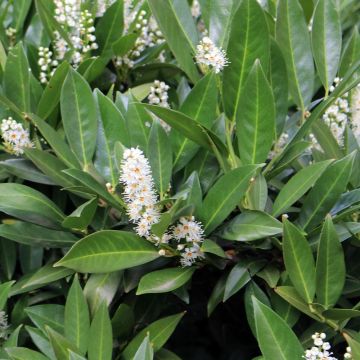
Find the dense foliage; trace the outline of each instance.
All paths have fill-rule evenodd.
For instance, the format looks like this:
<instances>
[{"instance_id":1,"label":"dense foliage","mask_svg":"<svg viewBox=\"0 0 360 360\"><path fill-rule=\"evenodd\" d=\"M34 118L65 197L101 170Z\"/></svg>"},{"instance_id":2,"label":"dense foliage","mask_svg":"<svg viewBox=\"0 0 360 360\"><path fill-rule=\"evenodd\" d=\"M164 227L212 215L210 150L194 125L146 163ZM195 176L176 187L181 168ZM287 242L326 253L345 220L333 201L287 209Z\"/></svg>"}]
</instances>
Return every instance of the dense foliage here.
<instances>
[{"instance_id":1,"label":"dense foliage","mask_svg":"<svg viewBox=\"0 0 360 360\"><path fill-rule=\"evenodd\" d=\"M359 35L360 3L356 0L1 0L0 11L0 358L14 360L111 360L242 359L273 360L360 359L360 282L358 258L360 254L360 39Z\"/></svg>"}]
</instances>

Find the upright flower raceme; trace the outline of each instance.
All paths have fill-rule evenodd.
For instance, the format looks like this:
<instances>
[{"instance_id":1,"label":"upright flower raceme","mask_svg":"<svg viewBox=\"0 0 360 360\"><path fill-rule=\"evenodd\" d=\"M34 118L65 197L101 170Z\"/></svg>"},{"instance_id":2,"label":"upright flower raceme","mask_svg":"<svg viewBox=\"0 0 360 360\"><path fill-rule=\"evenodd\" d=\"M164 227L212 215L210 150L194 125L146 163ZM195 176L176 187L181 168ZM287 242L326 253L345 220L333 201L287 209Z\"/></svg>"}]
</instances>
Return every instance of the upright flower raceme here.
<instances>
[{"instance_id":1,"label":"upright flower raceme","mask_svg":"<svg viewBox=\"0 0 360 360\"><path fill-rule=\"evenodd\" d=\"M7 119L3 119L1 125L1 135L4 141L4 145L6 150L10 153L14 154L18 156L24 153L24 149L28 148L32 148L34 146L30 139L29 131L23 128L22 124L18 123L10 117Z\"/></svg>"},{"instance_id":2,"label":"upright flower raceme","mask_svg":"<svg viewBox=\"0 0 360 360\"><path fill-rule=\"evenodd\" d=\"M160 217L160 212L156 205L158 198L154 188L154 185L150 166L148 161L141 150L137 148L126 149L123 156L123 160L121 164L121 171L120 182L124 185L124 190L123 194L128 207L128 215L131 221L136 224L136 232L141 236L148 238L150 237L151 226L159 221Z\"/></svg>"},{"instance_id":3,"label":"upright flower raceme","mask_svg":"<svg viewBox=\"0 0 360 360\"><path fill-rule=\"evenodd\" d=\"M360 142L360 85L356 85L358 86L352 91L351 102L351 127L354 134L358 141Z\"/></svg>"},{"instance_id":4,"label":"upright flower raceme","mask_svg":"<svg viewBox=\"0 0 360 360\"><path fill-rule=\"evenodd\" d=\"M207 66L214 69L215 73L221 72L225 66L229 63L226 55L225 51L220 48L216 47L212 40L208 37L204 37L197 46L196 55L196 61L198 64Z\"/></svg>"},{"instance_id":5,"label":"upright flower raceme","mask_svg":"<svg viewBox=\"0 0 360 360\"><path fill-rule=\"evenodd\" d=\"M7 315L6 314L4 311L0 311L0 339L7 339L8 333L8 328L9 328Z\"/></svg>"}]
</instances>

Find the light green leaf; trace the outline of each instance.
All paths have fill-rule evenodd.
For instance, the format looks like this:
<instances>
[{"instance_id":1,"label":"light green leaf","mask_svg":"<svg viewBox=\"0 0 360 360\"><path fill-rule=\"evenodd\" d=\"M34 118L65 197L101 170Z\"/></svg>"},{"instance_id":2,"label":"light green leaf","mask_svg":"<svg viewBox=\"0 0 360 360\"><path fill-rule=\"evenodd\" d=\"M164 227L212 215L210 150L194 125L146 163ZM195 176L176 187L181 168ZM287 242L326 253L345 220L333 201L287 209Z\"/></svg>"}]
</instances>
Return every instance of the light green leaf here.
<instances>
[{"instance_id":1,"label":"light green leaf","mask_svg":"<svg viewBox=\"0 0 360 360\"><path fill-rule=\"evenodd\" d=\"M313 301L315 293L316 284L315 283L315 265L313 255L309 244L307 240L298 228L286 219L284 219L283 253L285 265L286 269L293 284L296 289L303 298L305 300L309 303Z\"/></svg>"},{"instance_id":2,"label":"light green leaf","mask_svg":"<svg viewBox=\"0 0 360 360\"><path fill-rule=\"evenodd\" d=\"M222 91L224 95L223 99L225 112L228 118L233 119L236 115L241 110L239 102L241 93L246 79L256 59L259 59L266 73L268 67L270 52L270 40L268 28L263 10L257 1L249 0L243 0L233 16L232 20L229 41L227 49L227 53L229 60L229 65L225 67L224 71Z\"/></svg>"},{"instance_id":3,"label":"light green leaf","mask_svg":"<svg viewBox=\"0 0 360 360\"><path fill-rule=\"evenodd\" d=\"M340 18L335 2L332 0L319 0L314 11L312 27L312 40L313 54L320 79L326 90L328 91L337 73L340 60L341 51L342 37Z\"/></svg>"},{"instance_id":4,"label":"light green leaf","mask_svg":"<svg viewBox=\"0 0 360 360\"><path fill-rule=\"evenodd\" d=\"M196 84L187 96L180 108L181 112L205 127L210 129L216 116L217 96L217 88L215 74L211 72L205 76L199 81ZM174 152L174 170L175 172L183 168L191 159L195 155L199 148L197 144L191 141L180 132L172 131L170 134L172 141Z\"/></svg>"},{"instance_id":5,"label":"light green leaf","mask_svg":"<svg viewBox=\"0 0 360 360\"><path fill-rule=\"evenodd\" d=\"M259 211L254 211L246 210L234 218L228 223L224 227L220 232L220 236L224 239L228 240L243 241L251 241L261 239L270 236L277 235L282 233L282 223L266 213Z\"/></svg>"},{"instance_id":6,"label":"light green leaf","mask_svg":"<svg viewBox=\"0 0 360 360\"><path fill-rule=\"evenodd\" d=\"M29 307L25 309L25 312L29 317L34 324L40 329L45 332L47 326L49 326L53 329L63 334L64 328L64 306L55 304L45 304L43 305L38 305Z\"/></svg>"},{"instance_id":7,"label":"light green leaf","mask_svg":"<svg viewBox=\"0 0 360 360\"><path fill-rule=\"evenodd\" d=\"M310 229L319 224L328 212L329 212L346 188L351 172L355 153L353 153L335 162L328 166L317 181L314 186L305 199L299 217L299 224L305 229Z\"/></svg>"},{"instance_id":8,"label":"light green leaf","mask_svg":"<svg viewBox=\"0 0 360 360\"><path fill-rule=\"evenodd\" d=\"M113 54L112 48L114 43L122 35L124 22L123 13L124 5L123 0L118 0L112 4L101 18L96 26L96 30L95 34L97 42L101 51L102 57L109 60Z\"/></svg>"},{"instance_id":9,"label":"light green leaf","mask_svg":"<svg viewBox=\"0 0 360 360\"><path fill-rule=\"evenodd\" d=\"M230 272L226 280L223 299L224 303L227 300L236 293L248 283L251 279L251 277L249 273L248 268L248 267L244 264L240 262L234 266Z\"/></svg>"},{"instance_id":10,"label":"light green leaf","mask_svg":"<svg viewBox=\"0 0 360 360\"><path fill-rule=\"evenodd\" d=\"M159 257L158 251L155 247L145 240L133 233L123 231L103 230L87 236L75 244L65 256L60 261L56 263L56 266L64 266L75 270L81 272L99 273L115 271L132 267L149 262Z\"/></svg>"},{"instance_id":11,"label":"light green leaf","mask_svg":"<svg viewBox=\"0 0 360 360\"><path fill-rule=\"evenodd\" d=\"M222 176L209 191L204 200L199 216L204 226L205 233L208 234L221 224L240 202L244 195L249 185L251 177L253 177L255 172L259 167L258 165L248 165L233 170Z\"/></svg>"},{"instance_id":12,"label":"light green leaf","mask_svg":"<svg viewBox=\"0 0 360 360\"><path fill-rule=\"evenodd\" d=\"M11 240L21 244L33 246L39 246L49 248L68 247L74 244L78 240L72 233L63 231L59 231L45 228L41 226L25 222L19 221L13 221L15 222L0 224L0 236Z\"/></svg>"},{"instance_id":13,"label":"light green leaf","mask_svg":"<svg viewBox=\"0 0 360 360\"><path fill-rule=\"evenodd\" d=\"M66 298L65 310L64 325L64 331L66 338L74 344L79 349L80 353L84 355L86 353L89 339L90 329L90 319L88 306L77 276L75 276L71 287Z\"/></svg>"},{"instance_id":14,"label":"light green leaf","mask_svg":"<svg viewBox=\"0 0 360 360\"><path fill-rule=\"evenodd\" d=\"M4 92L8 99L14 103L21 111L28 112L31 110L30 97L30 77L29 64L22 44L20 41L16 46L11 49L8 56L3 77L4 88Z\"/></svg>"},{"instance_id":15,"label":"light green leaf","mask_svg":"<svg viewBox=\"0 0 360 360\"><path fill-rule=\"evenodd\" d=\"M69 360L70 351L77 353L78 353L78 351L75 346L75 345L70 342L63 336L59 333L48 326L46 326L46 331L50 340L51 345L53 349L57 360Z\"/></svg>"},{"instance_id":16,"label":"light green leaf","mask_svg":"<svg viewBox=\"0 0 360 360\"><path fill-rule=\"evenodd\" d=\"M139 347L135 355L134 356L134 360L152 360L154 356L154 353L153 348L150 342L150 340L149 333L144 339L140 346Z\"/></svg>"},{"instance_id":17,"label":"light green leaf","mask_svg":"<svg viewBox=\"0 0 360 360\"><path fill-rule=\"evenodd\" d=\"M71 229L82 229L80 230L86 229L91 222L95 214L97 207L98 202L97 198L93 198L79 206L78 208L74 210L72 214L68 215L64 220L62 224L65 227Z\"/></svg>"},{"instance_id":18,"label":"light green leaf","mask_svg":"<svg viewBox=\"0 0 360 360\"><path fill-rule=\"evenodd\" d=\"M88 357L89 360L112 360L112 349L113 345L111 321L110 320L107 306L104 301L99 307L96 312L91 324L89 340Z\"/></svg>"},{"instance_id":19,"label":"light green leaf","mask_svg":"<svg viewBox=\"0 0 360 360\"><path fill-rule=\"evenodd\" d=\"M324 171L328 167L332 160L328 160L317 163L315 163L302 169L298 172L292 177L290 179L281 190L275 200L273 207L273 216L276 217L283 213L293 204L303 196L314 184Z\"/></svg>"},{"instance_id":20,"label":"light green leaf","mask_svg":"<svg viewBox=\"0 0 360 360\"><path fill-rule=\"evenodd\" d=\"M274 97L270 86L262 69L260 62L257 59L243 87L243 91L240 95L236 116L236 127L240 157L243 164L252 164L261 163L266 160L276 134L275 121L275 110Z\"/></svg>"},{"instance_id":21,"label":"light green leaf","mask_svg":"<svg viewBox=\"0 0 360 360\"><path fill-rule=\"evenodd\" d=\"M139 284L136 295L140 295L150 293L163 293L172 291L182 286L188 282L191 278L196 268L178 268L172 268L159 270L151 272L142 277Z\"/></svg>"},{"instance_id":22,"label":"light green leaf","mask_svg":"<svg viewBox=\"0 0 360 360\"><path fill-rule=\"evenodd\" d=\"M40 353L23 347L7 347L6 350L7 354L9 355L11 360L30 360L28 359L35 360L45 360L49 359Z\"/></svg>"},{"instance_id":23,"label":"light green leaf","mask_svg":"<svg viewBox=\"0 0 360 360\"><path fill-rule=\"evenodd\" d=\"M87 169L92 160L96 145L97 121L97 114L95 102L90 87L83 77L74 70L70 70L64 82L61 92L60 102L62 118L65 132L70 147L73 151L78 160L82 165L84 169Z\"/></svg>"},{"instance_id":24,"label":"light green leaf","mask_svg":"<svg viewBox=\"0 0 360 360\"><path fill-rule=\"evenodd\" d=\"M195 48L198 42L198 37L196 28L188 4L181 0L164 0L160 2L157 0L149 0L148 2L152 13L155 17L161 31L164 36L171 51L172 51L180 66L194 83L198 80L199 76L193 58L195 52Z\"/></svg>"},{"instance_id":25,"label":"light green leaf","mask_svg":"<svg viewBox=\"0 0 360 360\"><path fill-rule=\"evenodd\" d=\"M155 120L152 125L150 133L148 145L147 154L152 171L153 178L157 189L159 192L161 200L167 191L168 191L170 183L172 172L172 156L171 145L167 134L161 125L159 121Z\"/></svg>"},{"instance_id":26,"label":"light green leaf","mask_svg":"<svg viewBox=\"0 0 360 360\"><path fill-rule=\"evenodd\" d=\"M283 319L267 306L262 303L253 296L253 302L255 321L256 325L257 339L262 353L266 359L288 360L301 359L303 355L304 351L298 339L292 330Z\"/></svg>"},{"instance_id":27,"label":"light green leaf","mask_svg":"<svg viewBox=\"0 0 360 360\"><path fill-rule=\"evenodd\" d=\"M317 301L327 309L335 305L341 294L344 286L346 273L344 255L337 233L330 216L327 216L323 226L320 238L317 256L316 267L316 289Z\"/></svg>"},{"instance_id":28,"label":"light green leaf","mask_svg":"<svg viewBox=\"0 0 360 360\"><path fill-rule=\"evenodd\" d=\"M184 313L169 316L158 320L152 323L139 332L134 338L127 346L123 352L122 356L124 360L128 360L132 359L145 337L149 335L154 351L157 351L162 348L169 338L174 331L184 314Z\"/></svg>"},{"instance_id":29,"label":"light green leaf","mask_svg":"<svg viewBox=\"0 0 360 360\"><path fill-rule=\"evenodd\" d=\"M27 186L13 183L2 183L0 186L0 210L11 216L27 221L52 228L59 228L61 223L65 217L61 210L49 199L41 193Z\"/></svg>"},{"instance_id":30,"label":"light green leaf","mask_svg":"<svg viewBox=\"0 0 360 360\"><path fill-rule=\"evenodd\" d=\"M297 0L280 0L278 3L278 8L276 26L276 39L283 53L286 64L288 76L290 93L294 101L303 111L309 104L313 95L314 81L314 68L309 33L302 8Z\"/></svg>"}]
</instances>

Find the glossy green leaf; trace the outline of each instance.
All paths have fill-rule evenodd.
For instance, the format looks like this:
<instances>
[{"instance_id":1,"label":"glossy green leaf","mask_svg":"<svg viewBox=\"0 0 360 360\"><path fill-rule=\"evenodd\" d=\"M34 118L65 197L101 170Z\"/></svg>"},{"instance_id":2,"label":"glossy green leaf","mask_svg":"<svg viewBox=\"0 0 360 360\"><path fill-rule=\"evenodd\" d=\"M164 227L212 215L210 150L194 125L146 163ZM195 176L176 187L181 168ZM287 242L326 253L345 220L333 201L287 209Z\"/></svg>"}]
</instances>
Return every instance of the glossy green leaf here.
<instances>
[{"instance_id":1,"label":"glossy green leaf","mask_svg":"<svg viewBox=\"0 0 360 360\"><path fill-rule=\"evenodd\" d=\"M107 97L97 90L96 93L101 120L98 126L97 146L96 148L94 164L96 169L101 173L104 178L114 186L118 183L118 172L117 170L114 149L116 142L119 141L124 144L128 144L128 132L124 118L113 102Z\"/></svg>"},{"instance_id":2,"label":"glossy green leaf","mask_svg":"<svg viewBox=\"0 0 360 360\"><path fill-rule=\"evenodd\" d=\"M252 164L261 163L266 160L276 134L275 121L275 109L273 93L264 73L260 62L256 61L243 86L243 91L240 96L236 113L236 128L240 158L243 164Z\"/></svg>"},{"instance_id":3,"label":"glossy green leaf","mask_svg":"<svg viewBox=\"0 0 360 360\"><path fill-rule=\"evenodd\" d=\"M220 47L226 49L228 44L231 27L232 19L235 12L236 8L239 4L237 1L231 0L210 0L209 3L209 33L210 37L215 44Z\"/></svg>"},{"instance_id":4,"label":"glossy green leaf","mask_svg":"<svg viewBox=\"0 0 360 360\"><path fill-rule=\"evenodd\" d=\"M147 335L142 342L134 356L134 360L152 360L154 356L154 353L152 345L151 346L149 335Z\"/></svg>"},{"instance_id":5,"label":"glossy green leaf","mask_svg":"<svg viewBox=\"0 0 360 360\"><path fill-rule=\"evenodd\" d=\"M292 330L280 316L267 306L262 303L253 296L253 302L255 321L256 325L257 339L262 353L266 359L278 359L284 360L301 359L303 355L304 351L296 336Z\"/></svg>"},{"instance_id":6,"label":"glossy green leaf","mask_svg":"<svg viewBox=\"0 0 360 360\"><path fill-rule=\"evenodd\" d=\"M156 0L149 0L148 2L152 13L155 17L161 31L164 36L171 51L172 51L180 66L194 83L198 80L199 77L193 58L195 52L195 48L198 42L198 35L196 29L195 24L191 15L190 8L181 0L164 0L160 2Z\"/></svg>"},{"instance_id":7,"label":"glossy green leaf","mask_svg":"<svg viewBox=\"0 0 360 360\"><path fill-rule=\"evenodd\" d=\"M124 7L123 0L118 0L112 4L101 18L97 24L95 33L97 42L101 51L102 56L107 59L110 59L113 54L112 47L116 40L122 35L124 22L124 16L123 11Z\"/></svg>"},{"instance_id":8,"label":"glossy green leaf","mask_svg":"<svg viewBox=\"0 0 360 360\"><path fill-rule=\"evenodd\" d=\"M28 326L25 326L25 328L30 337L33 342L42 353L46 355L48 359L55 360L57 360L55 356L54 352L46 335L40 330L36 328Z\"/></svg>"},{"instance_id":9,"label":"glossy green leaf","mask_svg":"<svg viewBox=\"0 0 360 360\"><path fill-rule=\"evenodd\" d=\"M7 347L6 350L7 354L9 355L11 360L30 360L28 359L35 360L45 360L49 359L40 353L23 347Z\"/></svg>"},{"instance_id":10,"label":"glossy green leaf","mask_svg":"<svg viewBox=\"0 0 360 360\"><path fill-rule=\"evenodd\" d=\"M223 85L222 92L227 95L223 97L224 104L224 108L228 118L233 119L236 115L241 110L239 102L245 81L256 59L259 59L266 73L268 65L270 53L270 40L268 28L263 10L257 1L247 0L243 0L234 15L231 26L229 41L227 49L227 55L230 63L224 68Z\"/></svg>"},{"instance_id":11,"label":"glossy green leaf","mask_svg":"<svg viewBox=\"0 0 360 360\"><path fill-rule=\"evenodd\" d=\"M350 177L354 156L354 152L344 158L334 162L325 170L317 181L314 186L305 199L300 213L299 220L300 225L305 229L312 228L320 222L330 210L345 190Z\"/></svg>"},{"instance_id":12,"label":"glossy green leaf","mask_svg":"<svg viewBox=\"0 0 360 360\"><path fill-rule=\"evenodd\" d=\"M51 77L41 96L39 103L37 107L37 114L40 118L45 119L51 114L58 104L60 100L60 95L62 86L69 71L70 67L68 63L64 61L57 67L54 73Z\"/></svg>"},{"instance_id":13,"label":"glossy green leaf","mask_svg":"<svg viewBox=\"0 0 360 360\"><path fill-rule=\"evenodd\" d=\"M109 306L115 295L121 282L122 278L122 270L117 272L104 273L96 274L92 274L89 278L84 288L84 293L86 297L92 316L96 312L102 302L104 302Z\"/></svg>"},{"instance_id":14,"label":"glossy green leaf","mask_svg":"<svg viewBox=\"0 0 360 360\"><path fill-rule=\"evenodd\" d=\"M55 266L64 266L75 270L79 272L83 272L98 273L115 271L132 267L146 263L155 259L159 256L157 249L147 241L133 233L122 231L103 230L90 235L77 242L70 250Z\"/></svg>"},{"instance_id":15,"label":"glossy green leaf","mask_svg":"<svg viewBox=\"0 0 360 360\"><path fill-rule=\"evenodd\" d=\"M90 87L83 77L73 70L70 70L64 82L61 92L60 102L62 118L65 132L70 147L79 161L86 170L92 160L96 145L97 115L95 102Z\"/></svg>"},{"instance_id":16,"label":"glossy green leaf","mask_svg":"<svg viewBox=\"0 0 360 360\"><path fill-rule=\"evenodd\" d=\"M51 345L54 351L57 360L68 360L69 358L70 351L72 351L76 353L78 353L78 351L75 346L75 345L70 342L63 336L59 333L48 326L46 326L46 331L50 340Z\"/></svg>"},{"instance_id":17,"label":"glossy green leaf","mask_svg":"<svg viewBox=\"0 0 360 360\"><path fill-rule=\"evenodd\" d=\"M205 127L210 129L216 116L217 96L217 88L215 74L211 72L205 76L199 81L196 84L187 96L180 108L181 112ZM174 152L174 170L175 172L183 168L197 152L199 148L198 145L179 132L172 131L171 134Z\"/></svg>"},{"instance_id":18,"label":"glossy green leaf","mask_svg":"<svg viewBox=\"0 0 360 360\"><path fill-rule=\"evenodd\" d=\"M286 64L289 83L289 91L294 101L303 111L309 104L313 95L314 81L314 68L309 33L302 8L297 0L280 0L278 4L278 8L276 26L276 39L283 53Z\"/></svg>"},{"instance_id":19,"label":"glossy green leaf","mask_svg":"<svg viewBox=\"0 0 360 360\"><path fill-rule=\"evenodd\" d=\"M275 101L276 125L276 138L279 138L284 128L285 123L287 114L288 106L288 83L286 67L284 57L277 43L273 40L271 41L270 56L270 75L269 80L273 93Z\"/></svg>"},{"instance_id":20,"label":"glossy green leaf","mask_svg":"<svg viewBox=\"0 0 360 360\"><path fill-rule=\"evenodd\" d=\"M90 360L112 360L112 349L113 345L112 338L112 329L107 306L104 302L99 306L91 323L89 339L88 358Z\"/></svg>"},{"instance_id":21,"label":"glossy green leaf","mask_svg":"<svg viewBox=\"0 0 360 360\"><path fill-rule=\"evenodd\" d=\"M172 158L171 145L167 134L161 125L160 122L155 120L152 125L149 137L148 147L147 154L151 168L153 177L156 187L160 194L161 199L169 188L172 171Z\"/></svg>"},{"instance_id":22,"label":"glossy green leaf","mask_svg":"<svg viewBox=\"0 0 360 360\"><path fill-rule=\"evenodd\" d=\"M60 268L54 268L52 262L40 268L33 273L27 274L22 278L20 278L12 288L10 294L12 296L28 292L37 289L73 274L73 270L69 269L58 267Z\"/></svg>"},{"instance_id":23,"label":"glossy green leaf","mask_svg":"<svg viewBox=\"0 0 360 360\"><path fill-rule=\"evenodd\" d=\"M157 116L166 122L172 127L194 142L207 149L213 151L212 141L221 153L227 152L225 146L219 138L213 133L189 117L177 111L166 108L160 107L155 105L141 104L144 107L152 112Z\"/></svg>"},{"instance_id":24,"label":"glossy green leaf","mask_svg":"<svg viewBox=\"0 0 360 360\"><path fill-rule=\"evenodd\" d=\"M298 172L292 177L290 179L281 190L276 198L274 203L272 212L274 217L276 217L283 213L293 204L303 196L316 182L322 174L332 161L333 160L328 160L317 163L315 163L302 169Z\"/></svg>"},{"instance_id":25,"label":"glossy green leaf","mask_svg":"<svg viewBox=\"0 0 360 360\"><path fill-rule=\"evenodd\" d=\"M224 258L227 256L221 246L216 243L215 241L208 239L204 239L204 240L201 246L201 251L206 253L210 253L218 256Z\"/></svg>"},{"instance_id":26,"label":"glossy green leaf","mask_svg":"<svg viewBox=\"0 0 360 360\"><path fill-rule=\"evenodd\" d=\"M313 16L312 31L312 43L314 59L320 79L326 90L328 90L336 76L340 60L342 37L340 18L335 2L332 0L318 0Z\"/></svg>"},{"instance_id":27,"label":"glossy green leaf","mask_svg":"<svg viewBox=\"0 0 360 360\"><path fill-rule=\"evenodd\" d=\"M282 233L282 226L281 222L264 212L247 210L242 212L242 213L234 218L228 223L224 227L220 232L220 236L224 239L228 240L243 241L251 241L261 239L270 236L277 235Z\"/></svg>"},{"instance_id":28,"label":"glossy green leaf","mask_svg":"<svg viewBox=\"0 0 360 360\"><path fill-rule=\"evenodd\" d=\"M67 165L72 168L77 168L80 166L74 154L66 143L61 137L59 133L39 117L33 114L28 114L29 117L35 125L45 139L49 144L59 159Z\"/></svg>"},{"instance_id":29,"label":"glossy green leaf","mask_svg":"<svg viewBox=\"0 0 360 360\"><path fill-rule=\"evenodd\" d=\"M29 64L22 44L20 41L16 46L12 48L8 55L5 68L3 81L4 83L4 92L8 99L14 103L21 111L29 112L31 110L30 95L30 77Z\"/></svg>"},{"instance_id":30,"label":"glossy green leaf","mask_svg":"<svg viewBox=\"0 0 360 360\"><path fill-rule=\"evenodd\" d=\"M274 289L276 293L289 303L294 307L315 320L319 322L319 318L314 314L310 311L310 309L299 294L294 287L288 286L279 286Z\"/></svg>"},{"instance_id":31,"label":"glossy green leaf","mask_svg":"<svg viewBox=\"0 0 360 360\"><path fill-rule=\"evenodd\" d=\"M2 224L0 226L0 236L25 245L46 247L53 248L64 247L68 247L74 244L77 239L72 233L68 232L54 230L45 228L41 226L25 222L19 221L14 221L14 222Z\"/></svg>"},{"instance_id":32,"label":"glossy green leaf","mask_svg":"<svg viewBox=\"0 0 360 360\"><path fill-rule=\"evenodd\" d=\"M316 267L316 289L317 301L327 309L335 305L341 294L345 283L345 277L346 273L344 255L337 233L330 216L327 216L323 226L320 238L317 256Z\"/></svg>"},{"instance_id":33,"label":"glossy green leaf","mask_svg":"<svg viewBox=\"0 0 360 360\"><path fill-rule=\"evenodd\" d=\"M147 274L141 278L136 294L139 295L150 293L163 293L172 291L182 286L188 282L191 278L196 268L182 268L174 268L158 270Z\"/></svg>"},{"instance_id":34,"label":"glossy green leaf","mask_svg":"<svg viewBox=\"0 0 360 360\"><path fill-rule=\"evenodd\" d=\"M123 203L121 199L116 199L107 191L106 186L101 184L92 176L88 173L78 169L69 169L64 171L64 173L70 176L75 179L90 190L90 192L98 195L110 205L121 210L123 209Z\"/></svg>"},{"instance_id":35,"label":"glossy green leaf","mask_svg":"<svg viewBox=\"0 0 360 360\"><path fill-rule=\"evenodd\" d=\"M248 283L251 279L251 277L248 270L248 267L241 263L238 263L233 267L226 280L226 284L225 285L223 301L225 302L227 300L236 293Z\"/></svg>"},{"instance_id":36,"label":"glossy green leaf","mask_svg":"<svg viewBox=\"0 0 360 360\"><path fill-rule=\"evenodd\" d=\"M123 352L122 356L124 360L128 360L132 359L145 337L149 334L150 340L153 346L154 351L158 351L167 341L173 332L180 321L184 314L184 313L178 314L159 319L149 325L139 332L127 346Z\"/></svg>"},{"instance_id":37,"label":"glossy green leaf","mask_svg":"<svg viewBox=\"0 0 360 360\"><path fill-rule=\"evenodd\" d=\"M284 219L283 253L285 265L287 271L294 286L299 293L308 303L312 302L314 298L316 285L315 280L315 264L312 252L309 244L307 240L298 228L286 219Z\"/></svg>"},{"instance_id":38,"label":"glossy green leaf","mask_svg":"<svg viewBox=\"0 0 360 360\"><path fill-rule=\"evenodd\" d=\"M41 173L38 168L33 165L29 160L23 159L9 159L0 162L0 169L2 168L6 170L8 173L18 177L25 180L31 181L37 183L48 185L55 185L55 183L47 176Z\"/></svg>"},{"instance_id":39,"label":"glossy green leaf","mask_svg":"<svg viewBox=\"0 0 360 360\"><path fill-rule=\"evenodd\" d=\"M15 271L15 270L17 259L17 251L16 244L6 239L0 238L0 258L1 268L4 275L7 280L13 279L12 278Z\"/></svg>"},{"instance_id":40,"label":"glossy green leaf","mask_svg":"<svg viewBox=\"0 0 360 360\"><path fill-rule=\"evenodd\" d=\"M344 77L349 68L351 68L359 58L360 54L360 38L359 34L358 27L355 26L349 39L346 45L344 46L344 50L341 58L341 62L339 72L339 76Z\"/></svg>"},{"instance_id":41,"label":"glossy green leaf","mask_svg":"<svg viewBox=\"0 0 360 360\"><path fill-rule=\"evenodd\" d=\"M68 215L64 220L62 224L64 227L72 229L86 229L91 222L95 214L97 207L98 202L97 198L93 198L79 206L76 210L74 210L72 214Z\"/></svg>"},{"instance_id":42,"label":"glossy green leaf","mask_svg":"<svg viewBox=\"0 0 360 360\"><path fill-rule=\"evenodd\" d=\"M1 284L0 285L0 311L3 310L6 304L9 294L11 288L14 283L14 281L8 281L10 282L5 282Z\"/></svg>"},{"instance_id":43,"label":"glossy green leaf","mask_svg":"<svg viewBox=\"0 0 360 360\"><path fill-rule=\"evenodd\" d=\"M248 205L248 210L255 210L264 211L268 200L268 185L265 178L262 173L259 173L251 182L249 189L246 196L246 201Z\"/></svg>"},{"instance_id":44,"label":"glossy green leaf","mask_svg":"<svg viewBox=\"0 0 360 360\"><path fill-rule=\"evenodd\" d=\"M90 319L88 305L77 277L75 276L71 287L68 293L65 306L64 329L65 336L70 341L80 350L81 354L86 354L89 339L90 327Z\"/></svg>"},{"instance_id":45,"label":"glossy green leaf","mask_svg":"<svg viewBox=\"0 0 360 360\"><path fill-rule=\"evenodd\" d=\"M134 33L130 33L123 36L118 39L113 43L112 47L114 55L121 57L126 55L129 51L133 49L135 43L137 38L138 38L138 34Z\"/></svg>"},{"instance_id":46,"label":"glossy green leaf","mask_svg":"<svg viewBox=\"0 0 360 360\"><path fill-rule=\"evenodd\" d=\"M64 328L64 306L55 304L45 304L43 305L38 305L27 308L24 310L34 324L39 328L44 331L46 331L46 326L50 326L53 329L63 334Z\"/></svg>"},{"instance_id":47,"label":"glossy green leaf","mask_svg":"<svg viewBox=\"0 0 360 360\"><path fill-rule=\"evenodd\" d=\"M61 223L64 218L64 215L60 209L49 199L41 193L27 186L13 183L2 183L0 186L0 210L11 216L27 221L52 228L59 228Z\"/></svg>"},{"instance_id":48,"label":"glossy green leaf","mask_svg":"<svg viewBox=\"0 0 360 360\"><path fill-rule=\"evenodd\" d=\"M255 172L259 167L258 165L248 165L233 170L221 177L210 190L204 200L200 213L200 218L204 226L205 233L208 234L221 224L240 202L248 188L251 177L253 177ZM226 190L224 195L224 189Z\"/></svg>"}]
</instances>

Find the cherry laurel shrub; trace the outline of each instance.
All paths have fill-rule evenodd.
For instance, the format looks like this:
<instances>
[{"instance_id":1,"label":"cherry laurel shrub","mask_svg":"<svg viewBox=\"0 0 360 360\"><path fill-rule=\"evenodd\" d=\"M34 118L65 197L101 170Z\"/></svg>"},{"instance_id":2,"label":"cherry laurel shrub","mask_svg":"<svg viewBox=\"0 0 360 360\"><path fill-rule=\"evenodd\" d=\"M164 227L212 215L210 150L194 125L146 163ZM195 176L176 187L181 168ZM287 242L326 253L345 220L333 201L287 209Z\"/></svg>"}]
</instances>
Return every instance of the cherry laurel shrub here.
<instances>
[{"instance_id":1,"label":"cherry laurel shrub","mask_svg":"<svg viewBox=\"0 0 360 360\"><path fill-rule=\"evenodd\" d=\"M1 0L0 9L0 358L14 360L112 360L239 359L243 360L360 359L360 272L360 153L360 5L356 0Z\"/></svg>"}]
</instances>

